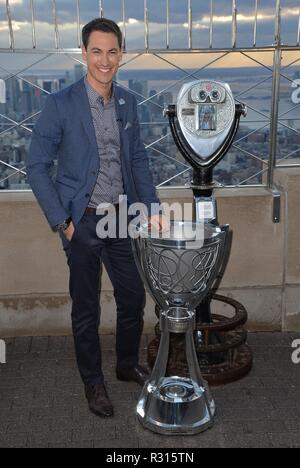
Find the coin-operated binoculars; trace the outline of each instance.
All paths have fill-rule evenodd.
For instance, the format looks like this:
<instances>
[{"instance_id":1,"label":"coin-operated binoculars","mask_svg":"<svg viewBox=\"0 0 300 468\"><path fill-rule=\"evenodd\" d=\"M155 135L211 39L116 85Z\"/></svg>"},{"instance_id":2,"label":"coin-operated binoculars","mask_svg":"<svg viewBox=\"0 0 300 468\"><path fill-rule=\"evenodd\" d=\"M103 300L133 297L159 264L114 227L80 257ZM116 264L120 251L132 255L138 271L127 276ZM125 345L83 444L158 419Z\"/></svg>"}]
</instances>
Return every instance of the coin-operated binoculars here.
<instances>
[{"instance_id":1,"label":"coin-operated binoculars","mask_svg":"<svg viewBox=\"0 0 300 468\"><path fill-rule=\"evenodd\" d=\"M156 302L159 313L161 338L156 360L150 377L144 387L137 406L137 415L142 425L155 432L166 434L195 434L212 426L215 412L215 406L207 383L202 377L195 346L196 322L211 322L210 308L199 308L218 279L218 275L224 266L224 259L229 236L229 225L219 226L217 218L217 204L213 194L213 168L228 152L238 129L241 116L247 113L244 105L236 105L230 88L227 84L206 80L185 84L179 93L177 105L170 105L166 111L175 143L184 157L194 167L193 179L189 187L193 190L194 200L194 220L173 221L169 232L156 235L146 226L136 228L140 235L132 241L137 264L150 293ZM170 374L168 367L171 336L181 335L186 371L184 376L180 376L175 372Z\"/></svg>"},{"instance_id":2,"label":"coin-operated binoculars","mask_svg":"<svg viewBox=\"0 0 300 468\"><path fill-rule=\"evenodd\" d=\"M213 169L224 157L228 152L238 131L241 115L246 116L247 112L246 106L242 104L236 104L231 90L228 84L206 80L185 84L179 93L177 106L171 104L165 112L168 117L174 141L186 161L190 163L193 168L193 179L189 187L193 190L194 196L195 220L203 222L217 224L217 207L216 200L213 196L213 190L215 186L213 179Z\"/></svg>"}]
</instances>

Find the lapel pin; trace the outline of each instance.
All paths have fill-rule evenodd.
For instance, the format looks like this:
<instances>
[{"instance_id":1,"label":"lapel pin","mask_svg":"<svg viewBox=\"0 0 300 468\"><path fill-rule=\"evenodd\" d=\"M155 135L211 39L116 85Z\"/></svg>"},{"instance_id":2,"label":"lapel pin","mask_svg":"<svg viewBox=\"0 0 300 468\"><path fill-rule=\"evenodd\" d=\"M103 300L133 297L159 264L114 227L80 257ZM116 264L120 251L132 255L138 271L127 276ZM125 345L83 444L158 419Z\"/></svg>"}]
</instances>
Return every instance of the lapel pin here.
<instances>
[{"instance_id":1,"label":"lapel pin","mask_svg":"<svg viewBox=\"0 0 300 468\"><path fill-rule=\"evenodd\" d=\"M121 106L127 103L126 102L122 97L120 100L119 98L119 105L121 105Z\"/></svg>"}]
</instances>

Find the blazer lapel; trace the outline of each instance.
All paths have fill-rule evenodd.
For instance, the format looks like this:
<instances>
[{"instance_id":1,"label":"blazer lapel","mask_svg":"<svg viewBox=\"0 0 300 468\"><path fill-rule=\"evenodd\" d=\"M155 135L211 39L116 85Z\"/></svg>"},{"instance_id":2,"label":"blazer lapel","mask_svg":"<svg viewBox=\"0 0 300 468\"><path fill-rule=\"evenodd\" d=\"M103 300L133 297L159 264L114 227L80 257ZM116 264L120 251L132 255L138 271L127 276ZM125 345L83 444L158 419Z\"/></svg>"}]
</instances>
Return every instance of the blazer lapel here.
<instances>
[{"instance_id":1,"label":"blazer lapel","mask_svg":"<svg viewBox=\"0 0 300 468\"><path fill-rule=\"evenodd\" d=\"M129 143L128 138L126 134L125 128L126 124L127 112L126 112L128 104L126 102L126 97L119 86L115 84L114 86L115 100L115 104L117 119L119 124L120 136L120 141L121 159L124 158L128 163L130 158L129 151Z\"/></svg>"},{"instance_id":2,"label":"blazer lapel","mask_svg":"<svg viewBox=\"0 0 300 468\"><path fill-rule=\"evenodd\" d=\"M126 101L123 96L123 94L120 88L117 84L114 83L114 88L115 102L116 112L120 130L120 134L124 131L124 127L126 123L125 121L125 117Z\"/></svg>"},{"instance_id":3,"label":"blazer lapel","mask_svg":"<svg viewBox=\"0 0 300 468\"><path fill-rule=\"evenodd\" d=\"M75 84L76 95L74 100L77 108L77 112L80 118L89 139L90 143L96 152L98 153L96 136L92 116L90 105L84 83L84 78Z\"/></svg>"}]
</instances>

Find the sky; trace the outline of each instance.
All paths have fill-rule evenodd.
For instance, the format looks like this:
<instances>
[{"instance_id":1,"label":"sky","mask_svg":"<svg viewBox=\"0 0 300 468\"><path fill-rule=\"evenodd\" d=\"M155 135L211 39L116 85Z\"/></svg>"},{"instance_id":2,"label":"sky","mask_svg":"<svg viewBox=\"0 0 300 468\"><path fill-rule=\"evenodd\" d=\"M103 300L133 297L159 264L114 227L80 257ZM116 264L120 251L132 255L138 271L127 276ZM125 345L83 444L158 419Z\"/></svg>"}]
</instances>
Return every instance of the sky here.
<instances>
[{"instance_id":1,"label":"sky","mask_svg":"<svg viewBox=\"0 0 300 468\"><path fill-rule=\"evenodd\" d=\"M136 50L144 47L144 0L126 0L126 38L127 50ZM16 48L32 48L32 38L30 0L10 0ZM56 0L58 15L58 27L61 46L65 48L78 48L76 20L76 0ZM38 48L54 48L54 30L52 9L54 0L34 0L36 24L36 35ZM170 48L188 48L187 12L188 0L170 0ZM148 0L149 18L149 41L150 48L164 49L166 44L166 0ZM214 0L215 23L214 30L214 47L231 47L231 41L232 2L228 0ZM209 46L209 22L210 0L192 0L193 14L193 48L205 48ZM259 8L257 39L257 46L271 46L274 41L274 24L276 0L258 0ZM237 45L241 47L251 47L253 43L253 32L255 0L236 0L238 11L238 36ZM299 20L300 0L282 0L282 31L283 43L291 45L296 45ZM80 0L80 14L81 26L99 15L99 0ZM122 0L102 0L104 15L122 24ZM6 0L0 0L0 48L8 48L8 29L6 17Z\"/></svg>"},{"instance_id":2,"label":"sky","mask_svg":"<svg viewBox=\"0 0 300 468\"><path fill-rule=\"evenodd\" d=\"M172 21L177 24L183 23L187 21L187 10L188 0L170 0L170 6ZM153 22L158 23L165 23L166 0L148 0L149 13ZM115 19L122 19L122 0L102 0L102 4L105 16ZM143 19L144 4L144 0L125 0L127 18L131 18L139 20ZM83 20L87 21L98 14L101 1L97 0L81 0L81 12ZM20 21L24 20L25 18L30 19L30 13L29 8L30 0L10 0L10 3ZM68 22L70 18L70 12L74 11L74 5L76 5L76 0L56 0L60 18L64 22ZM52 0L34 0L37 19L45 22L49 21L48 10L52 4ZM192 0L192 5L195 15L195 20L200 20L208 14L210 6L210 0ZM241 14L245 16L244 20L247 21L247 17L253 16L255 0L236 0L237 6ZM263 18L274 15L276 0L258 0L259 8L259 12ZM216 16L223 17L231 14L232 8L230 0L214 0ZM294 8L298 14L300 6L299 0L281 0L282 7L286 14L289 9L291 15ZM6 0L0 0L0 4L1 8L5 7Z\"/></svg>"}]
</instances>

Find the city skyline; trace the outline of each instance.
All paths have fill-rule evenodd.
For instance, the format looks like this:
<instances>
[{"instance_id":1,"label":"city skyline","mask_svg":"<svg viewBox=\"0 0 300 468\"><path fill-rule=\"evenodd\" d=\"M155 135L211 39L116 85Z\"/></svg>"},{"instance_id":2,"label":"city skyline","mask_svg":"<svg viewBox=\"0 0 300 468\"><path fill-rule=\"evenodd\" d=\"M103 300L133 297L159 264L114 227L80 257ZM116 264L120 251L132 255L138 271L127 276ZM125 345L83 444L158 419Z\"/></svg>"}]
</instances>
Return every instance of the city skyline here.
<instances>
[{"instance_id":1,"label":"city skyline","mask_svg":"<svg viewBox=\"0 0 300 468\"><path fill-rule=\"evenodd\" d=\"M270 123L272 107L272 91L277 0L250 1L246 0L213 0L213 28L211 29L210 2L151 0L146 2L139 0L111 0L78 2L74 0L13 0L9 1L10 31L5 0L0 0L0 53L13 44L16 53L1 53L0 77L6 84L6 103L0 105L0 190L27 188L24 167L32 130L48 94L56 92L76 81L85 73L80 50L80 27L100 14L115 20L126 35L126 49L117 79L120 85L134 93L138 101L143 141L147 149L155 183L158 187L166 181L171 184L183 184L188 181L190 174L170 135L167 120L162 116L164 106L174 102L181 87L186 81L207 78L228 82L238 102L245 102L248 107L248 117L242 120L235 144L214 173L220 183L236 185L244 181L251 183L262 183L271 151L270 142ZM282 62L279 109L277 159L299 157L300 120L299 116L300 92L299 49L282 51ZM299 0L281 0L281 44L296 46L299 36ZM233 18L233 4L237 7L236 46L249 48L247 52L235 50L232 46ZM186 53L189 48L209 48L211 38L213 46L209 53ZM255 23L256 24L256 47L271 47L270 51L253 48ZM149 48L161 49L161 53L147 53L146 42ZM42 50L56 48L59 53L49 54ZM218 52L218 48L230 48L230 53ZM145 23L144 4L147 4L147 27ZM188 5L192 6L192 16L188 17ZM129 53L138 48L142 54ZM258 5L257 18L255 22L255 5ZM183 53L171 53L176 47ZM21 172L12 176L15 167ZM168 23L166 7L170 5ZM63 48L72 48L73 53L67 52ZM32 54L33 37L36 43Z\"/></svg>"},{"instance_id":2,"label":"city skyline","mask_svg":"<svg viewBox=\"0 0 300 468\"><path fill-rule=\"evenodd\" d=\"M24 165L25 155L28 150L31 137L30 133L37 118L36 114L43 106L48 93L56 92L76 81L85 73L85 69L80 63L73 68L72 74L68 69L62 76L60 70L56 77L51 70L48 75L23 74L24 82L19 78L7 79L7 104L0 104L1 114L20 123L29 116L33 116L25 122L25 129L21 127L7 132L7 126L13 126L8 120L0 119L0 179L0 189L30 189L26 184L26 178L21 174L10 177L13 170L8 165L21 169ZM162 111L165 105L176 101L177 92L182 84L176 75L177 71L173 72L174 77L166 76L165 70L151 72L152 76L141 70L139 75L129 70L122 70L118 76L120 84L134 92L140 104L147 99L147 103L139 106L142 134L142 138L146 146L152 145L155 140L163 139L147 149L155 184L159 185L171 178L170 185L182 185L188 181L191 175L185 163L179 154L169 133L168 122L163 118ZM240 141L237 148L233 148L220 165L215 169L215 175L218 181L226 185L235 185L261 171L269 157L270 124L267 119L263 120L260 114L250 110L248 118L242 122L236 141ZM295 157L299 157L300 134L281 126L278 133L278 155L279 159L294 151ZM270 80L263 85L245 95L244 100L254 108L259 104L258 111L271 112L271 93ZM239 74L234 75L227 69L226 76L236 95L247 87L251 81L251 75L243 68ZM281 88L281 104L285 105L284 109L293 108L291 97L294 92L290 82L286 82ZM299 107L295 106L295 112L287 114L286 121L290 127L300 130ZM296 80L300 75L299 68L295 67L289 73ZM259 175L249 180L250 184L263 182L263 176ZM256 76L257 81L265 76L265 70L261 69L261 76ZM253 129L264 126L263 130L254 132ZM174 175L184 173L173 179ZM254 157L246 155L252 153Z\"/></svg>"}]
</instances>

